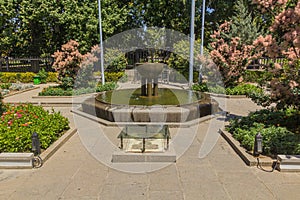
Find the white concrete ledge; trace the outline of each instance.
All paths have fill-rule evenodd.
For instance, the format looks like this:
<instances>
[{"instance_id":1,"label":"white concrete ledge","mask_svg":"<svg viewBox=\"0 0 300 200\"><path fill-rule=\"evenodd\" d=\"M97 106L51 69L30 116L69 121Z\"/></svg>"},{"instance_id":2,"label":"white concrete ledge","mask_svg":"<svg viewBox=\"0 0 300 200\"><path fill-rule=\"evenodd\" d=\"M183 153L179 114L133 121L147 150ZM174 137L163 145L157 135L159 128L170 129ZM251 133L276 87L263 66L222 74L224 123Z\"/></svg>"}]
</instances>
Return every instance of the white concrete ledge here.
<instances>
[{"instance_id":1,"label":"white concrete ledge","mask_svg":"<svg viewBox=\"0 0 300 200\"><path fill-rule=\"evenodd\" d=\"M34 156L34 154L32 153L0 153L0 168L20 169L25 168L32 168L33 166L32 160Z\"/></svg>"},{"instance_id":2,"label":"white concrete ledge","mask_svg":"<svg viewBox=\"0 0 300 200\"><path fill-rule=\"evenodd\" d=\"M171 151L169 151L158 153L130 153L121 151L117 151L113 153L112 158L112 162L115 163L122 163L141 162L160 162L164 163L169 162L173 163L176 162L176 156L175 152Z\"/></svg>"},{"instance_id":3,"label":"white concrete ledge","mask_svg":"<svg viewBox=\"0 0 300 200\"><path fill-rule=\"evenodd\" d=\"M278 155L277 157L280 164L278 168L281 172L300 172L300 155Z\"/></svg>"}]
</instances>

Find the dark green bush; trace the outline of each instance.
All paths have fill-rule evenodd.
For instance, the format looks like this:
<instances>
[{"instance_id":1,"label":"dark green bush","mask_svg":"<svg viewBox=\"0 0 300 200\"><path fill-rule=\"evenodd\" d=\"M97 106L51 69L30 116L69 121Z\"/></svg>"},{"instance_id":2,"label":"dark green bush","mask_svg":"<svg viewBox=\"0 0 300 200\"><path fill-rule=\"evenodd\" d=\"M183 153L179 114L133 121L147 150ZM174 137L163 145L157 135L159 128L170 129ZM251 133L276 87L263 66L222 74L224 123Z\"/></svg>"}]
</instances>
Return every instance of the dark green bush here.
<instances>
[{"instance_id":1,"label":"dark green bush","mask_svg":"<svg viewBox=\"0 0 300 200\"><path fill-rule=\"evenodd\" d=\"M110 82L106 83L107 84L97 86L96 91L96 92L100 92L112 90L116 89L118 87L116 83L114 82Z\"/></svg>"},{"instance_id":2,"label":"dark green bush","mask_svg":"<svg viewBox=\"0 0 300 200\"><path fill-rule=\"evenodd\" d=\"M40 77L41 81L41 83L45 83L43 84L47 83L48 73L44 68L41 68L38 73L37 75Z\"/></svg>"},{"instance_id":3,"label":"dark green bush","mask_svg":"<svg viewBox=\"0 0 300 200\"><path fill-rule=\"evenodd\" d=\"M226 127L228 131L233 134L233 137L240 141L241 145L245 147L249 151L253 150L254 140L255 135L259 132L261 133L263 137L264 153L269 155L284 154L300 154L300 112L294 109L288 109L279 111L273 110L262 110L251 113L247 116L242 118L231 121L229 126Z\"/></svg>"},{"instance_id":4,"label":"dark green bush","mask_svg":"<svg viewBox=\"0 0 300 200\"><path fill-rule=\"evenodd\" d=\"M246 95L248 96L254 93L257 94L263 94L263 90L260 88L254 85L250 84L241 84L236 86L232 88L225 88L222 86L213 84L211 85L205 84L207 83L204 83L200 84L194 84L192 87L193 90L204 92L209 92L218 94L237 95Z\"/></svg>"}]
</instances>

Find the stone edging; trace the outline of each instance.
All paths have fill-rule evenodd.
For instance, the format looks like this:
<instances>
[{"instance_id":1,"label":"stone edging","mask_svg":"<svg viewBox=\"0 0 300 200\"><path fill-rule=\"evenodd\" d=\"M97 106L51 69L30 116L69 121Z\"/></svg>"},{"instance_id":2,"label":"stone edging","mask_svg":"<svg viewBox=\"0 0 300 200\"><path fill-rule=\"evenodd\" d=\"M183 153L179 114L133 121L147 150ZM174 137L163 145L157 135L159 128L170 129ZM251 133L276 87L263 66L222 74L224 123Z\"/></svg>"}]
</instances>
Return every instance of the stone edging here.
<instances>
[{"instance_id":1,"label":"stone edging","mask_svg":"<svg viewBox=\"0 0 300 200\"><path fill-rule=\"evenodd\" d=\"M41 153L40 157L42 158L44 164L45 163L63 144L65 144L77 131L77 129L75 128L69 130L65 133L57 140L52 144L46 150Z\"/></svg>"},{"instance_id":2,"label":"stone edging","mask_svg":"<svg viewBox=\"0 0 300 200\"><path fill-rule=\"evenodd\" d=\"M105 126L113 126L111 127L118 126L123 126L128 125L128 122L113 122L103 119L97 117L89 114L82 111L80 107L76 108L72 108L71 111L71 112L79 116L84 117L88 119L101 124ZM177 122L163 123L166 125L173 128L180 127L185 128L183 127L188 127L192 126L201 122L207 121L222 114L224 112L222 111L211 115L209 115L193 120L185 122ZM157 124L161 125L161 123L149 122L129 122L132 126L132 124L141 125L157 125Z\"/></svg>"},{"instance_id":3,"label":"stone edging","mask_svg":"<svg viewBox=\"0 0 300 200\"><path fill-rule=\"evenodd\" d=\"M229 132L219 129L220 133L222 136L229 144L233 149L247 165L251 167L253 166L257 166L257 159L246 151L243 147L241 147L239 142L233 138L231 134ZM269 157L264 156L260 156L260 162L262 166L265 166L272 167L274 160Z\"/></svg>"},{"instance_id":4,"label":"stone edging","mask_svg":"<svg viewBox=\"0 0 300 200\"><path fill-rule=\"evenodd\" d=\"M218 97L229 98L234 99L245 98L249 98L245 95L231 95L219 94L206 92L205 93L210 95L214 97Z\"/></svg>"},{"instance_id":5,"label":"stone edging","mask_svg":"<svg viewBox=\"0 0 300 200\"><path fill-rule=\"evenodd\" d=\"M17 91L10 94L4 95L3 98L12 96L26 92L40 88L40 86L34 86L34 87L23 90Z\"/></svg>"},{"instance_id":6,"label":"stone edging","mask_svg":"<svg viewBox=\"0 0 300 200\"><path fill-rule=\"evenodd\" d=\"M4 161L8 161L16 164L14 164L6 166L0 166L0 169L25 169L32 168L31 160L27 160L31 158L31 154L33 158L33 153L3 153L4 158L5 157ZM52 144L46 150L42 152L40 156L44 164L63 144L64 144L77 132L77 128L74 128L69 130L65 133L57 140ZM19 165L17 164L19 161Z\"/></svg>"}]
</instances>

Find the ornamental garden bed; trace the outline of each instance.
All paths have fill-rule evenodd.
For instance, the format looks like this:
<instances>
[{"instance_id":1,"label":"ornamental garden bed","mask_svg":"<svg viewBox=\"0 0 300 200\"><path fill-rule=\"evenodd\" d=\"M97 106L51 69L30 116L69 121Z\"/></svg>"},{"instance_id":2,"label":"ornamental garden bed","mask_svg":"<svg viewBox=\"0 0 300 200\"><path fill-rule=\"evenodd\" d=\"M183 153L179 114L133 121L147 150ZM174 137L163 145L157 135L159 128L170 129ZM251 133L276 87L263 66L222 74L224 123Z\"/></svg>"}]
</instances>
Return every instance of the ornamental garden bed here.
<instances>
[{"instance_id":1,"label":"ornamental garden bed","mask_svg":"<svg viewBox=\"0 0 300 200\"><path fill-rule=\"evenodd\" d=\"M261 133L263 140L262 138L263 151L262 155L272 158L276 158L278 154L291 155L300 155L300 111L291 108L291 109L280 110L270 109L265 109L258 111L250 113L248 116L239 118L232 120L228 126L227 125L226 130L230 133L232 138L239 142L241 147L243 147L248 154L252 154L254 147L255 136L257 133Z\"/></svg>"},{"instance_id":2,"label":"ornamental garden bed","mask_svg":"<svg viewBox=\"0 0 300 200\"><path fill-rule=\"evenodd\" d=\"M3 96L5 97L10 96L21 93L22 92L28 91L39 88L38 86L34 86L33 84L17 83L0 83L0 91L2 95Z\"/></svg>"},{"instance_id":3,"label":"ornamental garden bed","mask_svg":"<svg viewBox=\"0 0 300 200\"><path fill-rule=\"evenodd\" d=\"M0 153L5 152L32 152L32 144L31 137L34 132L38 133L40 141L42 151L46 149L60 137L69 129L69 123L68 119L64 117L58 112L55 112L52 108L52 111L48 111L44 110L41 106L34 106L31 104L23 104L15 106L15 105L8 104L4 106L5 111L1 114L0 131Z\"/></svg>"}]
</instances>

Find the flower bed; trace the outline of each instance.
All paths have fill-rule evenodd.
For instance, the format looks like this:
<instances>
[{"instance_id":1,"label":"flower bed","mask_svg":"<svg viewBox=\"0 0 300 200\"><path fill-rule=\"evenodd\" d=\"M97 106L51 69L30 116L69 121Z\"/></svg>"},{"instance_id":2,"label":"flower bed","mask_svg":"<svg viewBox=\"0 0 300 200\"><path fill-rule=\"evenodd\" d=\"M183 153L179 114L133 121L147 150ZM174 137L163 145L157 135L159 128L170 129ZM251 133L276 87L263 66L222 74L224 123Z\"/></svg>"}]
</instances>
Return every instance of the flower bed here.
<instances>
[{"instance_id":1,"label":"flower bed","mask_svg":"<svg viewBox=\"0 0 300 200\"><path fill-rule=\"evenodd\" d=\"M29 89L34 88L34 85L32 84L25 84L18 82L16 83L1 83L0 86L0 92L1 92L3 96L17 91L21 91Z\"/></svg>"},{"instance_id":2,"label":"flower bed","mask_svg":"<svg viewBox=\"0 0 300 200\"><path fill-rule=\"evenodd\" d=\"M31 144L31 137L34 132L38 133L40 140L42 150L47 148L62 135L65 131L69 129L69 122L67 118L63 117L60 113L53 110L50 112L45 110L40 106L34 106L31 104L23 104L18 106L10 105L5 105L5 112L1 115L0 130L0 152L30 152L32 147Z\"/></svg>"}]
</instances>

